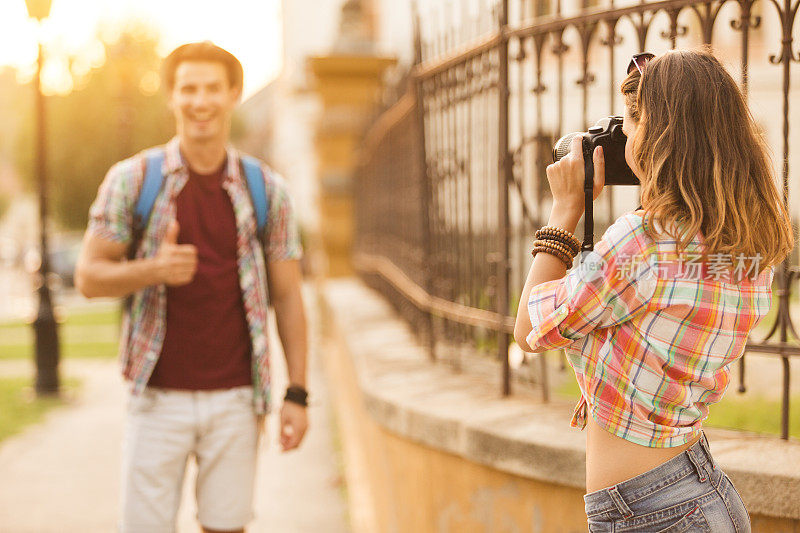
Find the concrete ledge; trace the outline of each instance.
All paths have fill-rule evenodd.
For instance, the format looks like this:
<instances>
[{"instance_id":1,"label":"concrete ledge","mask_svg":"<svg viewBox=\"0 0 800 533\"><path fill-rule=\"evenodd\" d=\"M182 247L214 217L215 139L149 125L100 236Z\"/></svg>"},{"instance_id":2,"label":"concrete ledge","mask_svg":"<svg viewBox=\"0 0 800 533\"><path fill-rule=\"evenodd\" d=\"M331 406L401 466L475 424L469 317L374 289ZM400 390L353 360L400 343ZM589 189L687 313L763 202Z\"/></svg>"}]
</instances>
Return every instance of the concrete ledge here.
<instances>
[{"instance_id":1,"label":"concrete ledge","mask_svg":"<svg viewBox=\"0 0 800 533\"><path fill-rule=\"evenodd\" d=\"M543 404L530 395L518 393L509 398L501 398L499 377L454 372L442 365L432 364L408 327L379 295L354 278L326 282L321 292L321 300L353 359L367 411L378 424L399 436L505 472L537 480L585 490L585 434L569 425L573 404L558 401ZM733 480L752 514L800 520L800 444L796 440L784 441L774 437L710 428L705 430L715 457Z\"/></svg>"}]
</instances>

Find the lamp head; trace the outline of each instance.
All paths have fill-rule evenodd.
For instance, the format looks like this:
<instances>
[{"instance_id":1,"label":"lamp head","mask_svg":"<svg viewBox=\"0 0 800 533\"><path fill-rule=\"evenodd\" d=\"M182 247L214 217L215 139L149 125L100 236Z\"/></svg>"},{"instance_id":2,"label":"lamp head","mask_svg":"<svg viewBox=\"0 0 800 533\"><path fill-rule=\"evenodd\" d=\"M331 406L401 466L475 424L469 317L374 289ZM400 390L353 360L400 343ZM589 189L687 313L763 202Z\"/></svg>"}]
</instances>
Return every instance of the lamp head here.
<instances>
[{"instance_id":1,"label":"lamp head","mask_svg":"<svg viewBox=\"0 0 800 533\"><path fill-rule=\"evenodd\" d=\"M41 21L49 16L52 3L52 0L25 0L29 16L38 20Z\"/></svg>"}]
</instances>

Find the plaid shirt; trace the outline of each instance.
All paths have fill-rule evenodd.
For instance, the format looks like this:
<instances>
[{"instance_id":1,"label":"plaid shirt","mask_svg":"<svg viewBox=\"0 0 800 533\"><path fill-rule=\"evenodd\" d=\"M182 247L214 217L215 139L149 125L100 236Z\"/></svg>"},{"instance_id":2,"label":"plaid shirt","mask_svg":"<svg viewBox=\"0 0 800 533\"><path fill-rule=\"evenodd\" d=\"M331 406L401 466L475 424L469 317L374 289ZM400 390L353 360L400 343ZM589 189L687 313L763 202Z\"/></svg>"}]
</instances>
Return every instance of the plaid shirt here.
<instances>
[{"instance_id":1,"label":"plaid shirt","mask_svg":"<svg viewBox=\"0 0 800 533\"><path fill-rule=\"evenodd\" d=\"M267 335L268 302L264 257L256 233L255 215L246 182L240 172L239 155L235 149L228 147L226 174L222 184L231 199L237 227L237 260L244 307L252 344L252 373L254 388L254 409L257 414L268 412L270 396L269 347ZM166 329L166 285L147 286L135 294L129 311L124 315L120 345L120 356L123 373L132 383L132 394L139 394L144 390L160 355ZM109 171L99 189L97 197L90 209L88 231L99 237L127 244L132 240L133 215L143 182L146 151L114 165ZM154 257L170 223L176 216L176 198L189 178L188 169L180 153L177 136L165 146L153 149L165 151L163 171L164 183L154 205L149 223L136 254L136 258ZM284 180L262 164L269 206L266 241L267 261L298 259L302 254L297 226Z\"/></svg>"},{"instance_id":2,"label":"plaid shirt","mask_svg":"<svg viewBox=\"0 0 800 533\"><path fill-rule=\"evenodd\" d=\"M715 267L715 263L698 261L703 248L700 234L690 242L682 257L676 253L675 240L652 240L645 234L642 217L631 212L617 219L582 262L562 278L533 286L527 306L533 329L526 340L532 348L565 349L582 394L569 425L584 429L588 409L601 427L627 440L647 447L673 447L686 443L699 434L710 404L720 401L730 381L730 365L742 355L750 331L770 309L773 268L762 269L760 274ZM717 258L708 256L720 267L726 264Z\"/></svg>"}]
</instances>

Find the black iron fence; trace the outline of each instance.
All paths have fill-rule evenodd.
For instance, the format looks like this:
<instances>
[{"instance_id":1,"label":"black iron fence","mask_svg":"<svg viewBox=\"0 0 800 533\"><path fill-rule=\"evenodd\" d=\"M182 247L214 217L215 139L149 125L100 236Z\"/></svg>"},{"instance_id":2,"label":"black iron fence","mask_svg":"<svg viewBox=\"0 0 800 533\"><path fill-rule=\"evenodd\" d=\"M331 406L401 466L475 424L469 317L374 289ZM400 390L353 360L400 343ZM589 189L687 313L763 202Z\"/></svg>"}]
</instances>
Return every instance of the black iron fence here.
<instances>
[{"instance_id":1,"label":"black iron fence","mask_svg":"<svg viewBox=\"0 0 800 533\"><path fill-rule=\"evenodd\" d=\"M533 232L544 223L551 201L545 172L555 139L570 131L583 131L600 117L622 113L622 100L618 89L631 54L646 50L654 53L708 43L741 83L755 117L771 145L784 200L794 217L796 210L790 204L790 161L790 116L800 117L800 105L791 106L791 74L798 75L792 33L800 0L712 0L669 0L648 3L584 0L571 6L558 0L444 0L417 12L416 37L417 59L408 93L380 116L366 138L356 188L357 221L355 262L363 276L386 293L429 343L431 356L458 364L462 351L490 353L503 362L503 392L510 391L509 341L519 296L529 266ZM751 338L746 350L779 356L783 366L782 437L788 438L790 358L800 355L800 346L790 315L791 289L799 272L795 252L776 272L775 296L779 306L770 333L762 339ZM598 233L638 204L639 187L607 187L595 204L594 215ZM541 357L542 396L548 398L545 355ZM739 362L739 391L745 391L745 356Z\"/></svg>"}]
</instances>

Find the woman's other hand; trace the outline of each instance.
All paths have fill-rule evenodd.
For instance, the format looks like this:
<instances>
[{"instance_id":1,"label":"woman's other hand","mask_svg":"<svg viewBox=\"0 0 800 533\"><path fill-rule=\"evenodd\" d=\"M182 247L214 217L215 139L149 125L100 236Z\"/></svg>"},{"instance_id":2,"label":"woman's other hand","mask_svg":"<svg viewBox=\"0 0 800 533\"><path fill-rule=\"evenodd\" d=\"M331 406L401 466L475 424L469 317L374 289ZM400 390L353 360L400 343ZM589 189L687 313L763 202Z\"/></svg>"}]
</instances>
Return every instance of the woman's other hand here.
<instances>
[{"instance_id":1,"label":"woman's other hand","mask_svg":"<svg viewBox=\"0 0 800 533\"><path fill-rule=\"evenodd\" d=\"M572 140L570 153L558 161L546 167L546 172L553 198L553 213L564 210L583 214L585 206L584 187L584 163L582 151L582 143L583 135L576 135ZM603 189L605 181L604 176L605 165L602 148L598 146L593 152L594 175L593 200L597 198Z\"/></svg>"}]
</instances>

